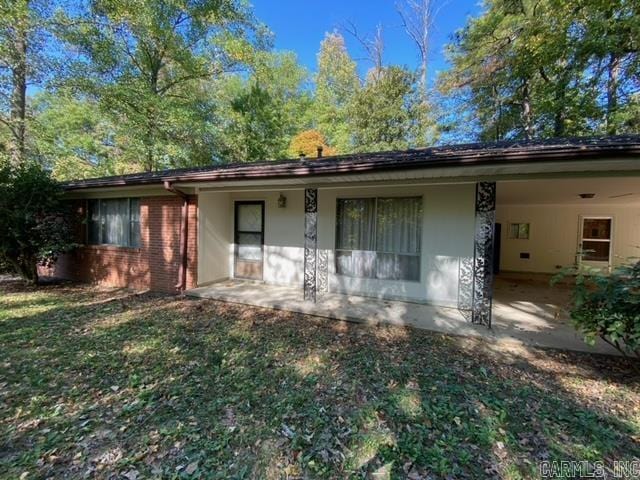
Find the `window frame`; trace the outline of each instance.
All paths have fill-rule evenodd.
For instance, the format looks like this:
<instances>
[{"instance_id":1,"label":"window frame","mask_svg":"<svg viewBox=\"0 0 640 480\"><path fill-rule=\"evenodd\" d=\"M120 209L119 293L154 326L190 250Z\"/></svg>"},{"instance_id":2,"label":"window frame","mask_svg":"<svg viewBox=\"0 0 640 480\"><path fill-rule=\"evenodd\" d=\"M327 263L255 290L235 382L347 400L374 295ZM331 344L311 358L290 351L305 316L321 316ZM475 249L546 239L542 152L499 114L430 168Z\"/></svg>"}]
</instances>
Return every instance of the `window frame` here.
<instances>
[{"instance_id":1,"label":"window frame","mask_svg":"<svg viewBox=\"0 0 640 480\"><path fill-rule=\"evenodd\" d=\"M86 203L86 213L85 220L87 226L85 236L85 245L93 247L112 247L132 249L140 249L142 245L131 245L133 224L136 224L138 229L138 241L141 242L140 201L140 197L115 197L113 198L108 198L88 199ZM127 200L126 225L126 243L124 244L103 242L103 228L106 221L102 216L103 210L103 202L114 201L120 200ZM91 202L96 202L98 209L98 242L92 242L90 238L91 226L92 221L91 218ZM138 206L137 221L132 220L132 201L137 201Z\"/></svg>"},{"instance_id":2,"label":"window frame","mask_svg":"<svg viewBox=\"0 0 640 480\"><path fill-rule=\"evenodd\" d=\"M531 223L529 222L509 222L508 238L516 240L530 240ZM520 230L522 225L527 225L527 236L525 237L520 236ZM516 235L512 235L513 227L517 225L517 231Z\"/></svg>"},{"instance_id":3,"label":"window frame","mask_svg":"<svg viewBox=\"0 0 640 480\"><path fill-rule=\"evenodd\" d=\"M610 215L580 215L579 236L579 263L592 264L607 264L610 268L613 260L614 234L614 216ZM597 239L585 237L584 226L585 220L609 220L609 239ZM604 243L608 244L608 260L595 260L587 258L587 256L584 252L584 242Z\"/></svg>"},{"instance_id":4,"label":"window frame","mask_svg":"<svg viewBox=\"0 0 640 480\"><path fill-rule=\"evenodd\" d=\"M346 197L340 197L336 198L335 222L334 257L333 265L335 274L349 278L368 279L382 281L387 281L413 283L421 283L422 277L422 248L424 205L424 199L422 195L412 195L406 196L402 196ZM339 234L339 202L349 200L374 200L373 215L373 239L374 249L370 251L378 254L417 257L418 261L418 275L417 279L398 279L380 278L376 276L361 276L338 273L337 263L338 261L338 252L351 252L368 251L370 250L363 250L343 248L338 248ZM420 210L422 214L419 218L419 232L418 253L402 253L377 250L378 204L379 200L390 200L406 200L408 199L419 200L420 204ZM373 270L377 271L377 267Z\"/></svg>"}]
</instances>

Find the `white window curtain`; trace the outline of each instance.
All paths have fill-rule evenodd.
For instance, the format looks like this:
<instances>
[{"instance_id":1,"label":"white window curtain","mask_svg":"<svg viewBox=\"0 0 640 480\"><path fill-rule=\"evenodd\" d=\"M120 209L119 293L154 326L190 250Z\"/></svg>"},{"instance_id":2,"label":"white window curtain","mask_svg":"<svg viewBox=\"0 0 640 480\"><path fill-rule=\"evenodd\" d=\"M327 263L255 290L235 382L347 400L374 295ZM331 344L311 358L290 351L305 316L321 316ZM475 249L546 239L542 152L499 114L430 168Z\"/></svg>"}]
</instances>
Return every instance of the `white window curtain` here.
<instances>
[{"instance_id":1,"label":"white window curtain","mask_svg":"<svg viewBox=\"0 0 640 480\"><path fill-rule=\"evenodd\" d=\"M137 247L140 243L140 203L138 199L121 198L121 199L90 200L88 206L88 244L105 244Z\"/></svg>"},{"instance_id":2,"label":"white window curtain","mask_svg":"<svg viewBox=\"0 0 640 480\"><path fill-rule=\"evenodd\" d=\"M337 208L336 271L342 275L369 278L418 281L420 274L420 255L422 202L422 198L404 198L339 199Z\"/></svg>"},{"instance_id":3,"label":"white window curtain","mask_svg":"<svg viewBox=\"0 0 640 480\"><path fill-rule=\"evenodd\" d=\"M374 229L375 199L346 199L338 201L338 219L337 223L338 241L339 248L353 250L374 250Z\"/></svg>"},{"instance_id":4,"label":"white window curtain","mask_svg":"<svg viewBox=\"0 0 640 480\"><path fill-rule=\"evenodd\" d=\"M101 206L103 222L102 237L102 243L106 244L121 245L128 245L127 235L128 231L128 199L114 199L116 200L103 201Z\"/></svg>"}]
</instances>

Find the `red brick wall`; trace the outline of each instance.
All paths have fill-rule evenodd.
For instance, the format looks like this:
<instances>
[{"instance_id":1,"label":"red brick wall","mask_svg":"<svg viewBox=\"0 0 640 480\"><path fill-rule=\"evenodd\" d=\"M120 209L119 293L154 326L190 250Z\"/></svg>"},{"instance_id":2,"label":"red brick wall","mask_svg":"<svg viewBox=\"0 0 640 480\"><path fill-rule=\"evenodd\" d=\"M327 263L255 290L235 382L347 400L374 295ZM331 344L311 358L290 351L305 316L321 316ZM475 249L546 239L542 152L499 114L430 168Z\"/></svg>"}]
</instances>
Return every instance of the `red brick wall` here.
<instances>
[{"instance_id":1,"label":"red brick wall","mask_svg":"<svg viewBox=\"0 0 640 480\"><path fill-rule=\"evenodd\" d=\"M52 269L41 269L41 274L50 275L62 278L111 286L115 286L169 293L176 293L179 280L180 253L179 248L182 199L172 194L172 196L141 197L140 204L141 247L135 248L101 245L87 245L61 257ZM196 287L197 278L197 197L189 197L187 248L187 288ZM79 210L84 211L84 201L79 206Z\"/></svg>"}]
</instances>

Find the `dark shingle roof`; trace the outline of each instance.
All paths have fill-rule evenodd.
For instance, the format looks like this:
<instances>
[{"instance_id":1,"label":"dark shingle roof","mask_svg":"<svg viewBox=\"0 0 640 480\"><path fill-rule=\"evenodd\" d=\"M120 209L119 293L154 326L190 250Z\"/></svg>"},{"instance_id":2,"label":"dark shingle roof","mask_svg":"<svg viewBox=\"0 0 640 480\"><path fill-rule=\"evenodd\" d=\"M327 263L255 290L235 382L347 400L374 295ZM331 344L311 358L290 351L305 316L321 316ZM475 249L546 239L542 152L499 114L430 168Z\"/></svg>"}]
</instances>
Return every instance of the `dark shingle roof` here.
<instances>
[{"instance_id":1,"label":"dark shingle roof","mask_svg":"<svg viewBox=\"0 0 640 480\"><path fill-rule=\"evenodd\" d=\"M609 156L640 156L640 135L570 138L524 141L510 141L461 144L399 151L390 151L330 156L318 158L221 164L203 167L175 169L71 181L64 184L65 189L72 190L87 188L158 184L165 182L186 182L293 177L302 176L359 173L388 170L488 164L505 162L509 163L598 158Z\"/></svg>"}]
</instances>

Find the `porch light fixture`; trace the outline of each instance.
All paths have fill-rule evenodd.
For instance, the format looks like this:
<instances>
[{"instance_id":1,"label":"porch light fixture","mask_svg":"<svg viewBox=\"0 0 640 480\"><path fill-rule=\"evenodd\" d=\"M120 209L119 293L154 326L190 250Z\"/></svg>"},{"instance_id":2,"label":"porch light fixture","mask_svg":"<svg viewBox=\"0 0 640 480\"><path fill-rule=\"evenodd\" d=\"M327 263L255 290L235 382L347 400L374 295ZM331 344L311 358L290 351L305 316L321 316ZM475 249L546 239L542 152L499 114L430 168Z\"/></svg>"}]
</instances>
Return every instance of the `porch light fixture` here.
<instances>
[{"instance_id":1,"label":"porch light fixture","mask_svg":"<svg viewBox=\"0 0 640 480\"><path fill-rule=\"evenodd\" d=\"M595 197L595 193L582 193L578 195L583 199L590 199Z\"/></svg>"},{"instance_id":2,"label":"porch light fixture","mask_svg":"<svg viewBox=\"0 0 640 480\"><path fill-rule=\"evenodd\" d=\"M277 201L278 203L278 208L286 208L287 200L287 199L281 192L280 194Z\"/></svg>"}]
</instances>

